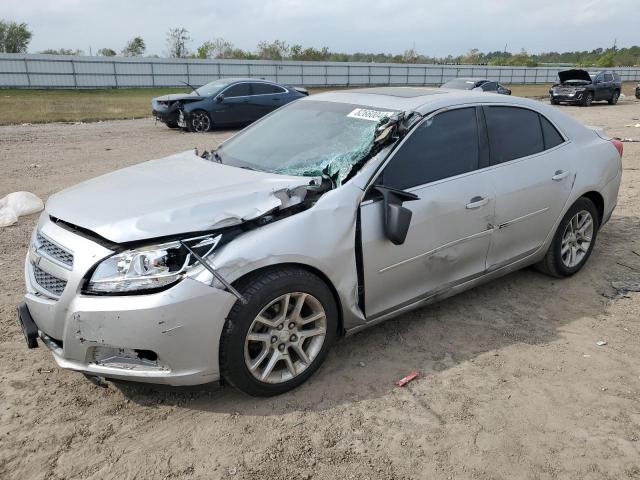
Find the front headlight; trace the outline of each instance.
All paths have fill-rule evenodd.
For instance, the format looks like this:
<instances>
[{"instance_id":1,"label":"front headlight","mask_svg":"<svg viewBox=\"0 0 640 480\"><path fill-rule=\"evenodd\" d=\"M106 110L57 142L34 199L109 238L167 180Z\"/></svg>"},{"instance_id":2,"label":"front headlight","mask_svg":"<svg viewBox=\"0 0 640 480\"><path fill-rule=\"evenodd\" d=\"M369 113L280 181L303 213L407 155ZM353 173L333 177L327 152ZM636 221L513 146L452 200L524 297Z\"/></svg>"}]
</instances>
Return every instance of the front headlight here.
<instances>
[{"instance_id":1,"label":"front headlight","mask_svg":"<svg viewBox=\"0 0 640 480\"><path fill-rule=\"evenodd\" d=\"M178 241L158 245L147 246L118 253L105 259L99 264L86 284L83 293L94 294L137 292L165 287L176 283L189 274L197 262L193 255ZM222 235L208 236L182 240L202 257L209 255L220 242Z\"/></svg>"}]
</instances>

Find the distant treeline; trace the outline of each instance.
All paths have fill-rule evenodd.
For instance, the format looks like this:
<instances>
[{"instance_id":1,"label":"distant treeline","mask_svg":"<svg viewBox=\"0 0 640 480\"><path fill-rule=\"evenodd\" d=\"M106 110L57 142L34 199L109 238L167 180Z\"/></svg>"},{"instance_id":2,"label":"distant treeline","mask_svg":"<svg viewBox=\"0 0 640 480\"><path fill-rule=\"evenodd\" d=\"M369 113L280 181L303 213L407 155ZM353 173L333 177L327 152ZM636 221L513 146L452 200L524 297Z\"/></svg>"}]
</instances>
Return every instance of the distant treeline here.
<instances>
[{"instance_id":1,"label":"distant treeline","mask_svg":"<svg viewBox=\"0 0 640 480\"><path fill-rule=\"evenodd\" d=\"M538 66L542 64L565 64L589 67L640 66L640 45L626 48L598 48L590 51L548 52L537 54L529 54L524 49L517 53L498 51L484 53L475 48L471 49L465 55L440 57L430 56L417 52L415 48L410 48L401 54L375 53L343 53L330 51L328 47L319 48L305 47L299 44L290 45L283 40L261 41L254 50L244 50L221 38L205 41L193 51L191 47L192 40L189 32L184 26L168 29L166 36L166 56L173 58L191 58L285 60L312 61L442 64L476 64L503 66ZM0 52L13 53L25 53L33 35L25 23L8 22L0 19ZM115 48L104 47L97 50L97 54L103 56L115 56L119 55L133 57L144 56L146 52L146 43L142 37L138 36L126 43L119 54ZM47 49L38 53L65 55L85 55L81 49ZM158 55L146 55L154 58Z\"/></svg>"}]
</instances>

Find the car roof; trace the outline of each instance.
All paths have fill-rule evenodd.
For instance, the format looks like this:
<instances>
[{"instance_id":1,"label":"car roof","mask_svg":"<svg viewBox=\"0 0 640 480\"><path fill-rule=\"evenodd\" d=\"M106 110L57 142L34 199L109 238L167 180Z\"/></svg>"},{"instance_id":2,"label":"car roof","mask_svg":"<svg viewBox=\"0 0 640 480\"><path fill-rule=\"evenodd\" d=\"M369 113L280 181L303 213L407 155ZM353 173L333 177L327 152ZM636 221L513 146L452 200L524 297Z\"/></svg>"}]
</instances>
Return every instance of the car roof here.
<instances>
[{"instance_id":1,"label":"car roof","mask_svg":"<svg viewBox=\"0 0 640 480\"><path fill-rule=\"evenodd\" d=\"M450 81L455 80L472 81L476 82L481 81L489 81L489 80L483 77L458 77L448 80Z\"/></svg>"},{"instance_id":2,"label":"car roof","mask_svg":"<svg viewBox=\"0 0 640 480\"><path fill-rule=\"evenodd\" d=\"M212 81L208 83L210 83L222 80L228 82L229 84L233 83L242 82L257 82L264 83L277 84L277 83L269 80L257 78L239 77L221 77Z\"/></svg>"},{"instance_id":3,"label":"car roof","mask_svg":"<svg viewBox=\"0 0 640 480\"><path fill-rule=\"evenodd\" d=\"M422 114L450 106L477 103L496 103L520 105L540 110L540 102L523 98L474 91L442 88L416 87L378 87L346 90L339 90L316 94L305 98L301 101L323 101L361 105L383 109L409 111L415 111Z\"/></svg>"}]
</instances>

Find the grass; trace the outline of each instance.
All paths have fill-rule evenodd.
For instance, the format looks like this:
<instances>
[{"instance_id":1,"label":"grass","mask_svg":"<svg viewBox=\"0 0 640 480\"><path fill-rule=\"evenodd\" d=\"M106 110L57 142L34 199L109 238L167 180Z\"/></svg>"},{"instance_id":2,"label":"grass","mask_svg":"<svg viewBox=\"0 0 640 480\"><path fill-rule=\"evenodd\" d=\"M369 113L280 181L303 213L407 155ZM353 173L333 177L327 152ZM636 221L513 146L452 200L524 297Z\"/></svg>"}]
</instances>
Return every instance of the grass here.
<instances>
[{"instance_id":1,"label":"grass","mask_svg":"<svg viewBox=\"0 0 640 480\"><path fill-rule=\"evenodd\" d=\"M154 97L170 93L185 92L189 89L156 88L152 89L137 89L68 90L38 90L8 89L0 90L0 125L31 123L66 122L86 122L103 120L137 118L149 117L151 112L150 100ZM513 95L536 98L547 97L549 85L511 85ZM623 93L628 96L633 96L636 82L628 82L623 85ZM327 90L320 88L311 88L311 94Z\"/></svg>"}]
</instances>

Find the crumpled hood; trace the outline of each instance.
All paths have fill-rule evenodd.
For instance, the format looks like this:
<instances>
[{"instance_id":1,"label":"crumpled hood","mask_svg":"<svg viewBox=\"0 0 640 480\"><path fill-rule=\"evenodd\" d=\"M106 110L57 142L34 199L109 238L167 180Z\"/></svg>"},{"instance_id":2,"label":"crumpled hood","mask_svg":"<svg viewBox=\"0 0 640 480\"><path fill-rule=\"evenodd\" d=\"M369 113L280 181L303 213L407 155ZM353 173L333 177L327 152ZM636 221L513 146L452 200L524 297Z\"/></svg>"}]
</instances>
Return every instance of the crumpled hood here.
<instances>
[{"instance_id":1,"label":"crumpled hood","mask_svg":"<svg viewBox=\"0 0 640 480\"><path fill-rule=\"evenodd\" d=\"M119 170L84 182L51 196L47 201L46 210L49 215L94 232L111 241L119 243L170 235L214 229L239 224L278 208L296 204L303 200L311 178L307 177L281 175L248 170L221 164L200 158L192 150Z\"/></svg>"},{"instance_id":2,"label":"crumpled hood","mask_svg":"<svg viewBox=\"0 0 640 480\"><path fill-rule=\"evenodd\" d=\"M571 70L562 71L557 74L559 78L561 83L571 80L582 80L591 83L591 78L588 72L584 70L580 69L569 69Z\"/></svg>"},{"instance_id":3,"label":"crumpled hood","mask_svg":"<svg viewBox=\"0 0 640 480\"><path fill-rule=\"evenodd\" d=\"M190 100L195 101L204 98L199 96L194 93L181 93L179 94L169 94L162 96L154 98L153 101L157 101L170 102L180 100Z\"/></svg>"}]
</instances>

